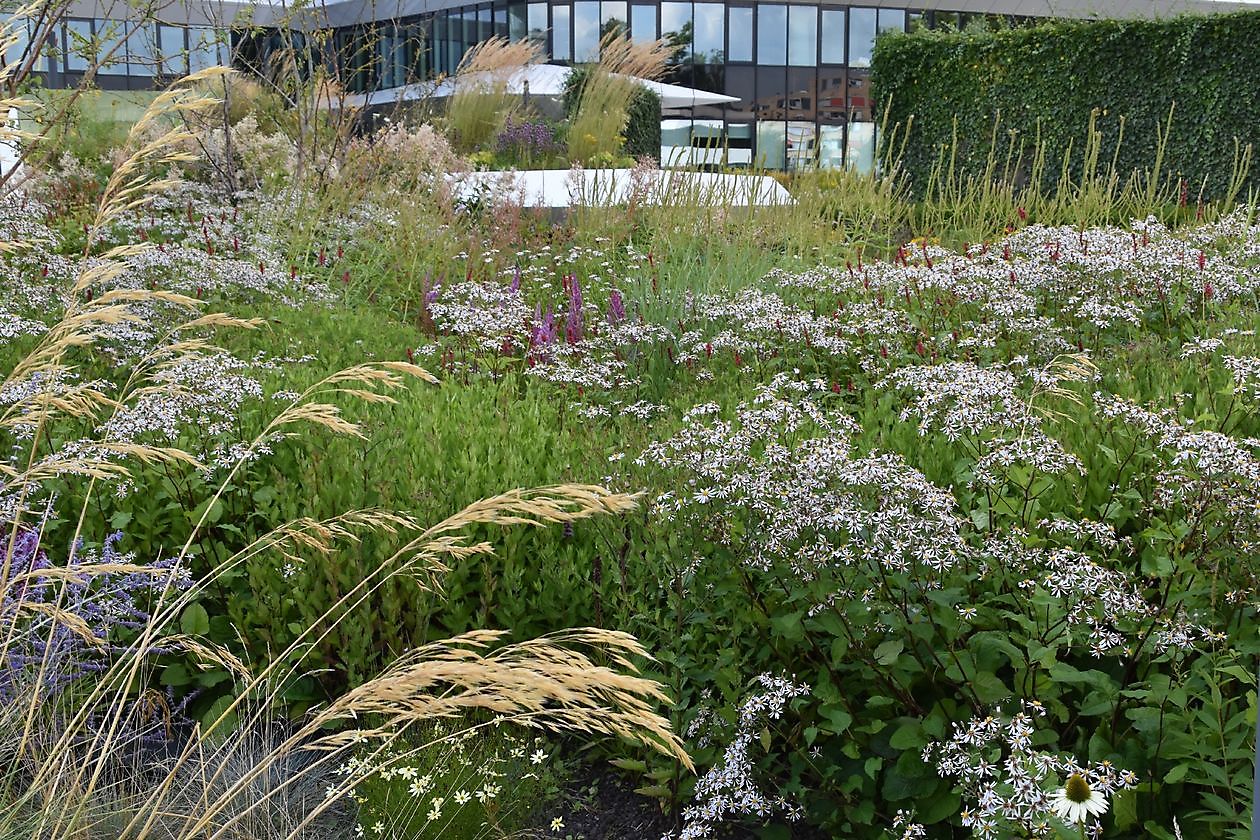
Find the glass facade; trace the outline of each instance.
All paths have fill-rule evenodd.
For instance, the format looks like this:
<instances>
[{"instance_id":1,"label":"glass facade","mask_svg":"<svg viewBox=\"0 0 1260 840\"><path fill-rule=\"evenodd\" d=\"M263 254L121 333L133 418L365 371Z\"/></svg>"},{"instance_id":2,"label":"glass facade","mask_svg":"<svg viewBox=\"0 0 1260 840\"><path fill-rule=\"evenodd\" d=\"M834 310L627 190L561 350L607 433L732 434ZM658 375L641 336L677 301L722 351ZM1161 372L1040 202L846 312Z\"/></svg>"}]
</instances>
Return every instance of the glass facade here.
<instances>
[{"instance_id":1,"label":"glass facade","mask_svg":"<svg viewBox=\"0 0 1260 840\"><path fill-rule=\"evenodd\" d=\"M876 135L868 72L878 34L927 26L959 26L963 16L954 12L923 12L836 3L757 2L753 0L575 0L557 3L512 1L451 8L415 18L405 35L351 28L341 51L345 54L369 36L376 61L350 60L342 76L350 89L361 92L455 71L465 51L494 32L513 40L532 39L543 45L551 61L562 63L596 61L602 37L617 33L643 43L662 38L670 48L666 81L734 97L725 105L665 111L662 116L662 161L668 165L750 166L784 169L851 166L867 171L875 166Z\"/></svg>"},{"instance_id":2,"label":"glass facade","mask_svg":"<svg viewBox=\"0 0 1260 840\"><path fill-rule=\"evenodd\" d=\"M494 35L537 42L554 63L597 61L601 39L615 33L643 43L663 38L670 47L667 81L729 96L734 100L723 105L664 111L662 118L662 156L665 163L706 166L758 166L781 169L850 166L868 171L875 166L877 116L871 103L869 69L876 39L882 33L927 27L962 27L968 18L958 12L909 10L825 2L816 3L698 0L513 0L458 6L389 22L364 20L308 44L301 33L251 30L229 33L162 22L137 26L118 20L68 19L57 34L58 45L46 59L49 86L71 83L93 66L103 87L146 87L229 60L241 68L265 74L282 61L306 73L318 62L336 73L351 92L387 89L456 72L468 49ZM6 59L16 60L24 44L10 47Z\"/></svg>"}]
</instances>

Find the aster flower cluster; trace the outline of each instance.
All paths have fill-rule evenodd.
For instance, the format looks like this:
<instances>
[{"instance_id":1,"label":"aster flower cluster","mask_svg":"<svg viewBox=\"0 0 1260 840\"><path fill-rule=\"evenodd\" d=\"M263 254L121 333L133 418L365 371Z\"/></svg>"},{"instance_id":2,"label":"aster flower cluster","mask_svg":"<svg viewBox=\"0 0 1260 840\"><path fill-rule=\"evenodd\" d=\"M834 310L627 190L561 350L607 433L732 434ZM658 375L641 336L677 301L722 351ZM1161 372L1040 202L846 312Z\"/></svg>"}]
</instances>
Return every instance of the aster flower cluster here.
<instances>
[{"instance_id":1,"label":"aster flower cluster","mask_svg":"<svg viewBox=\"0 0 1260 840\"><path fill-rule=\"evenodd\" d=\"M1062 781L1080 777L1089 792L1098 792L1100 799L1136 786L1139 780L1133 772L1118 769L1109 760L1085 767L1073 758L1037 749L1039 721L1047 716L1045 708L1035 701L1023 701L1016 710L1004 712L999 706L992 714L955 724L950 738L929 744L922 752L923 762L934 765L942 777L955 780L974 803L961 812L961 822L979 840L994 840L1017 832L1024 836L1049 839L1059 836L1068 809L1061 807L1062 791L1054 790ZM1096 836L1101 828L1095 820L1087 826ZM1072 831L1076 826L1074 821L1066 826Z\"/></svg>"},{"instance_id":2,"label":"aster flower cluster","mask_svg":"<svg viewBox=\"0 0 1260 840\"><path fill-rule=\"evenodd\" d=\"M693 804L683 809L684 828L677 835L667 835L661 840L694 840L712 836L725 821L749 816L764 818L777 814L790 821L799 820L803 813L801 807L782 796L765 794L757 782L754 746L760 742L763 729L781 718L792 701L811 693L808 686L783 675L764 673L755 678L757 689L741 703L734 729L722 752L721 759L696 781ZM716 718L704 715L694 724L688 734L694 736L703 725L717 726Z\"/></svg>"},{"instance_id":3,"label":"aster flower cluster","mask_svg":"<svg viewBox=\"0 0 1260 840\"><path fill-rule=\"evenodd\" d=\"M849 594L866 572L875 576L917 570L926 586L969 555L952 495L929 481L897 455L876 453L857 458L850 449L856 426L848 417L829 415L820 408L817 396L828 389L821 381L799 381L782 374L758 390L756 398L735 408L732 420L720 420L721 409L712 403L695 407L684 416L684 428L671 438L650 444L636 462L668 469L680 478L685 489L657 497L656 507L665 518L707 527L736 547L739 561L757 570L782 569L805 583L825 579ZM726 522L738 518L743 525L741 536L735 541Z\"/></svg>"}]
</instances>

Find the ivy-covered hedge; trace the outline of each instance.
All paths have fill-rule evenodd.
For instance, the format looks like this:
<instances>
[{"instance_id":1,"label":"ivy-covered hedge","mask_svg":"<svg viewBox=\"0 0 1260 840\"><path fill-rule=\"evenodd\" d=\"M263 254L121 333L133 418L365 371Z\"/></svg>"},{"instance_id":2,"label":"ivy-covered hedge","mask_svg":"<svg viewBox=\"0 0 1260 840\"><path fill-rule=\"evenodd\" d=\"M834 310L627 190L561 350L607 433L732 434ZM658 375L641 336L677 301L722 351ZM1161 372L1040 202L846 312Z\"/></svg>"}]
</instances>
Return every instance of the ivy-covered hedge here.
<instances>
[{"instance_id":1,"label":"ivy-covered hedge","mask_svg":"<svg viewBox=\"0 0 1260 840\"><path fill-rule=\"evenodd\" d=\"M1097 108L1097 129L1102 132L1101 165L1108 165L1123 127L1123 138L1116 161L1121 174L1153 167L1160 132L1176 103L1162 171L1174 178L1183 176L1193 197L1205 183L1207 196L1220 196L1227 187L1235 158L1235 141L1260 149L1260 11L1152 20L1054 21L1032 27L991 32L926 31L882 36L876 44L872 68L874 95L881 109L889 105L889 126L913 121L903 163L915 187L922 190L943 147L953 145L957 118L957 164L970 174L983 172L999 113L999 159L1004 161L1010 129L1026 141L1025 164L1039 135L1049 155L1043 173L1048 186L1058 179L1066 148L1073 144L1072 176L1078 179L1091 111ZM1260 166L1252 166L1247 186L1260 188Z\"/></svg>"},{"instance_id":2,"label":"ivy-covered hedge","mask_svg":"<svg viewBox=\"0 0 1260 840\"><path fill-rule=\"evenodd\" d=\"M625 155L637 159L646 157L659 162L661 141L661 101L657 93L645 87L640 86L635 89L627 106L627 123L624 131L625 143L622 151ZM584 85L591 72L590 67L577 67L567 76L562 100L566 116L571 119L575 113Z\"/></svg>"}]
</instances>

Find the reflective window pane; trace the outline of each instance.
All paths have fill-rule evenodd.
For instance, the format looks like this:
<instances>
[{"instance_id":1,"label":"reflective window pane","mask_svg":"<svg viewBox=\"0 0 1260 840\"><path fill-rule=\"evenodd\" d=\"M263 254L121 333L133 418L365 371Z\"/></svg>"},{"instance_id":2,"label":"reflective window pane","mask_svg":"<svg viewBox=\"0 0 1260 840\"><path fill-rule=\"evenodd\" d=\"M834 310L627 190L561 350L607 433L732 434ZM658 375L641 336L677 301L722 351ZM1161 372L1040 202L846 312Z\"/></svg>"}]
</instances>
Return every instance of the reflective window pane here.
<instances>
[{"instance_id":1,"label":"reflective window pane","mask_svg":"<svg viewBox=\"0 0 1260 840\"><path fill-rule=\"evenodd\" d=\"M813 122L797 122L786 123L785 140L786 165L789 170L805 170L814 168L817 154L816 143L816 128Z\"/></svg>"},{"instance_id":2,"label":"reflective window pane","mask_svg":"<svg viewBox=\"0 0 1260 840\"><path fill-rule=\"evenodd\" d=\"M182 76L187 72L184 39L185 30L181 27L160 25L158 33L159 61L160 72L167 76Z\"/></svg>"},{"instance_id":3,"label":"reflective window pane","mask_svg":"<svg viewBox=\"0 0 1260 840\"><path fill-rule=\"evenodd\" d=\"M578 62L593 62L598 60L599 54L600 4L596 2L578 2L573 5L574 60Z\"/></svg>"},{"instance_id":4,"label":"reflective window pane","mask_svg":"<svg viewBox=\"0 0 1260 840\"><path fill-rule=\"evenodd\" d=\"M817 63L817 49L818 25L817 10L816 6L800 5L789 6L788 27L788 63L795 66L814 67Z\"/></svg>"},{"instance_id":5,"label":"reflective window pane","mask_svg":"<svg viewBox=\"0 0 1260 840\"><path fill-rule=\"evenodd\" d=\"M155 27L151 24L130 27L126 41L127 55L127 71L129 75L143 77L152 76L155 62Z\"/></svg>"},{"instance_id":6,"label":"reflective window pane","mask_svg":"<svg viewBox=\"0 0 1260 840\"><path fill-rule=\"evenodd\" d=\"M821 62L825 64L844 64L845 60L846 35L845 30L845 11L840 9L824 9L821 13Z\"/></svg>"},{"instance_id":7,"label":"reflective window pane","mask_svg":"<svg viewBox=\"0 0 1260 840\"><path fill-rule=\"evenodd\" d=\"M124 22L115 20L97 20L95 37L98 45L100 66L97 72L104 75L121 75L126 73L126 50L123 42L123 36L126 30Z\"/></svg>"},{"instance_id":8,"label":"reflective window pane","mask_svg":"<svg viewBox=\"0 0 1260 840\"><path fill-rule=\"evenodd\" d=\"M851 8L849 12L848 51L848 64L852 67L869 67L876 33L876 10L864 8Z\"/></svg>"},{"instance_id":9,"label":"reflective window pane","mask_svg":"<svg viewBox=\"0 0 1260 840\"><path fill-rule=\"evenodd\" d=\"M552 45L551 54L554 59L566 61L571 59L572 54L570 45L571 31L571 6L554 6L551 11L552 15Z\"/></svg>"},{"instance_id":10,"label":"reflective window pane","mask_svg":"<svg viewBox=\"0 0 1260 840\"><path fill-rule=\"evenodd\" d=\"M905 28L906 14L904 10L896 9L880 9L878 13L878 33L891 32L903 32Z\"/></svg>"},{"instance_id":11,"label":"reflective window pane","mask_svg":"<svg viewBox=\"0 0 1260 840\"><path fill-rule=\"evenodd\" d=\"M725 7L719 3L696 3L694 7L694 54L696 63L707 63L720 64L724 61L725 45Z\"/></svg>"},{"instance_id":12,"label":"reflective window pane","mask_svg":"<svg viewBox=\"0 0 1260 840\"><path fill-rule=\"evenodd\" d=\"M818 163L819 168L828 169L836 169L841 167L843 162L844 142L844 126L838 125L825 125L819 127L819 140Z\"/></svg>"},{"instance_id":13,"label":"reflective window pane","mask_svg":"<svg viewBox=\"0 0 1260 840\"><path fill-rule=\"evenodd\" d=\"M527 36L528 30L525 4L521 3L507 6L508 20L508 38L513 41L524 40Z\"/></svg>"},{"instance_id":14,"label":"reflective window pane","mask_svg":"<svg viewBox=\"0 0 1260 840\"><path fill-rule=\"evenodd\" d=\"M782 170L786 168L786 127L783 122L761 121L756 124L756 162L759 167L774 170Z\"/></svg>"},{"instance_id":15,"label":"reflective window pane","mask_svg":"<svg viewBox=\"0 0 1260 840\"><path fill-rule=\"evenodd\" d=\"M690 55L693 25L691 15L693 6L688 2L662 2L661 7L661 37L671 46L670 62L676 64L690 61Z\"/></svg>"},{"instance_id":16,"label":"reflective window pane","mask_svg":"<svg viewBox=\"0 0 1260 840\"><path fill-rule=\"evenodd\" d=\"M221 34L212 29L188 29L188 73L195 73L218 64L227 63L227 58L219 59L219 44L223 43Z\"/></svg>"},{"instance_id":17,"label":"reflective window pane","mask_svg":"<svg viewBox=\"0 0 1260 840\"><path fill-rule=\"evenodd\" d=\"M548 7L546 3L529 3L527 22L529 39L545 46L548 27Z\"/></svg>"},{"instance_id":18,"label":"reflective window pane","mask_svg":"<svg viewBox=\"0 0 1260 840\"><path fill-rule=\"evenodd\" d=\"M627 4L618 0L605 0L601 5L601 22L600 35L601 39L612 33L623 36L628 32L628 19Z\"/></svg>"},{"instance_id":19,"label":"reflective window pane","mask_svg":"<svg viewBox=\"0 0 1260 840\"><path fill-rule=\"evenodd\" d=\"M633 5L630 12L631 18L631 34L632 40L642 43L651 42L657 38L656 24L657 20L657 7L653 5Z\"/></svg>"},{"instance_id":20,"label":"reflective window pane","mask_svg":"<svg viewBox=\"0 0 1260 840\"><path fill-rule=\"evenodd\" d=\"M875 139L875 124L870 122L852 123L848 126L846 149L846 166L865 174L873 173L874 169Z\"/></svg>"},{"instance_id":21,"label":"reflective window pane","mask_svg":"<svg viewBox=\"0 0 1260 840\"><path fill-rule=\"evenodd\" d=\"M91 30L91 22L87 20L70 20L65 25L64 41L65 55L65 70L72 72L84 72L94 59L93 38Z\"/></svg>"},{"instance_id":22,"label":"reflective window pane","mask_svg":"<svg viewBox=\"0 0 1260 840\"><path fill-rule=\"evenodd\" d=\"M744 61L751 62L753 58L753 9L749 7L729 7L729 61Z\"/></svg>"},{"instance_id":23,"label":"reflective window pane","mask_svg":"<svg viewBox=\"0 0 1260 840\"><path fill-rule=\"evenodd\" d=\"M782 5L758 4L757 9L757 61L762 65L785 65L787 61L787 7Z\"/></svg>"}]
</instances>

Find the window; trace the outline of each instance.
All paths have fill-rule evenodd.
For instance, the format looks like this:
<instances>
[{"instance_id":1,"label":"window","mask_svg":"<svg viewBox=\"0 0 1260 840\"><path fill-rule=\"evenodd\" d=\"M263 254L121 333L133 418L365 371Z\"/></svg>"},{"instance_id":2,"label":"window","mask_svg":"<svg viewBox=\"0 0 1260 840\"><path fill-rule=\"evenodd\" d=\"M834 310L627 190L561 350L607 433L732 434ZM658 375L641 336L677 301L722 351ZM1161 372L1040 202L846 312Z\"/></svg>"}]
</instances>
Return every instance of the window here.
<instances>
[{"instance_id":1,"label":"window","mask_svg":"<svg viewBox=\"0 0 1260 840\"><path fill-rule=\"evenodd\" d=\"M65 61L64 70L71 72L84 72L95 59L91 20L71 20L66 23L63 43L64 47Z\"/></svg>"},{"instance_id":2,"label":"window","mask_svg":"<svg viewBox=\"0 0 1260 840\"><path fill-rule=\"evenodd\" d=\"M376 42L378 87L384 89L398 87L407 83L407 67L405 31L398 27L384 24L378 32Z\"/></svg>"},{"instance_id":3,"label":"window","mask_svg":"<svg viewBox=\"0 0 1260 840\"><path fill-rule=\"evenodd\" d=\"M145 25L135 25L130 29L126 40L127 58L127 71L130 76L145 77L153 75L155 60L154 28L152 24Z\"/></svg>"},{"instance_id":4,"label":"window","mask_svg":"<svg viewBox=\"0 0 1260 840\"><path fill-rule=\"evenodd\" d=\"M786 125L782 122L760 121L756 124L756 156L757 162L762 168L781 170L786 169Z\"/></svg>"},{"instance_id":5,"label":"window","mask_svg":"<svg viewBox=\"0 0 1260 840\"><path fill-rule=\"evenodd\" d=\"M844 127L837 125L833 126L825 125L819 127L818 167L825 169L836 169L841 167L843 162L844 142Z\"/></svg>"},{"instance_id":6,"label":"window","mask_svg":"<svg viewBox=\"0 0 1260 840\"><path fill-rule=\"evenodd\" d=\"M546 3L529 3L528 8L528 37L545 47L548 28L548 7Z\"/></svg>"},{"instance_id":7,"label":"window","mask_svg":"<svg viewBox=\"0 0 1260 840\"><path fill-rule=\"evenodd\" d=\"M876 10L867 8L850 8L849 13L848 50L848 64L852 67L869 67L876 33Z\"/></svg>"},{"instance_id":8,"label":"window","mask_svg":"<svg viewBox=\"0 0 1260 840\"><path fill-rule=\"evenodd\" d=\"M787 61L787 7L782 5L758 4L757 9L757 62L762 65L785 65Z\"/></svg>"},{"instance_id":9,"label":"window","mask_svg":"<svg viewBox=\"0 0 1260 840\"><path fill-rule=\"evenodd\" d=\"M571 6L552 6L552 47L551 54L554 59L566 61L570 60L572 55L571 46Z\"/></svg>"},{"instance_id":10,"label":"window","mask_svg":"<svg viewBox=\"0 0 1260 840\"><path fill-rule=\"evenodd\" d=\"M721 64L724 60L725 52L725 8L721 3L696 3L694 7L694 56L697 63Z\"/></svg>"},{"instance_id":11,"label":"window","mask_svg":"<svg viewBox=\"0 0 1260 840\"><path fill-rule=\"evenodd\" d=\"M692 11L691 3L675 2L662 2L661 7L661 36L671 48L670 63L676 64L690 61L690 52L693 32Z\"/></svg>"},{"instance_id":12,"label":"window","mask_svg":"<svg viewBox=\"0 0 1260 840\"><path fill-rule=\"evenodd\" d=\"M126 50L122 40L126 30L124 22L113 20L96 20L95 25L95 36L98 43L98 60L100 64L97 75L124 75L126 71Z\"/></svg>"},{"instance_id":13,"label":"window","mask_svg":"<svg viewBox=\"0 0 1260 840\"><path fill-rule=\"evenodd\" d=\"M181 27L158 25L158 63L159 71L163 76L177 77L187 74L187 53L185 49L185 30Z\"/></svg>"},{"instance_id":14,"label":"window","mask_svg":"<svg viewBox=\"0 0 1260 840\"><path fill-rule=\"evenodd\" d=\"M627 4L618 0L606 0L601 5L601 12L600 35L601 39L612 32L620 36L624 36L628 30L628 19Z\"/></svg>"},{"instance_id":15,"label":"window","mask_svg":"<svg viewBox=\"0 0 1260 840\"><path fill-rule=\"evenodd\" d=\"M10 34L17 36L17 41L5 51L4 57L6 64L11 66L24 59L26 51L29 45L29 35L27 29L27 23L24 21L11 25ZM10 15L0 15L0 19L10 23Z\"/></svg>"},{"instance_id":16,"label":"window","mask_svg":"<svg viewBox=\"0 0 1260 840\"><path fill-rule=\"evenodd\" d=\"M749 7L733 7L729 7L729 53L727 57L729 61L742 61L751 62L753 58L753 9Z\"/></svg>"},{"instance_id":17,"label":"window","mask_svg":"<svg viewBox=\"0 0 1260 840\"><path fill-rule=\"evenodd\" d=\"M219 47L223 39L222 34L212 29L204 28L192 28L187 31L189 72L193 73L226 62L226 58L220 58Z\"/></svg>"},{"instance_id":18,"label":"window","mask_svg":"<svg viewBox=\"0 0 1260 840\"><path fill-rule=\"evenodd\" d=\"M878 32L881 34L887 32L904 32L906 27L906 11L898 9L880 9L878 12Z\"/></svg>"},{"instance_id":19,"label":"window","mask_svg":"<svg viewBox=\"0 0 1260 840\"><path fill-rule=\"evenodd\" d=\"M860 123L850 123L848 127L845 160L846 166L864 174L874 173L875 139L875 124L868 122Z\"/></svg>"},{"instance_id":20,"label":"window","mask_svg":"<svg viewBox=\"0 0 1260 840\"><path fill-rule=\"evenodd\" d=\"M508 24L507 37L512 41L526 40L528 32L526 4L521 3L507 6Z\"/></svg>"},{"instance_id":21,"label":"window","mask_svg":"<svg viewBox=\"0 0 1260 840\"><path fill-rule=\"evenodd\" d=\"M657 7L653 5L636 5L631 6L630 12L631 36L635 42L644 43L651 42L657 38Z\"/></svg>"},{"instance_id":22,"label":"window","mask_svg":"<svg viewBox=\"0 0 1260 840\"><path fill-rule=\"evenodd\" d=\"M840 9L824 9L821 13L821 63L826 64L845 64L845 11Z\"/></svg>"},{"instance_id":23,"label":"window","mask_svg":"<svg viewBox=\"0 0 1260 840\"><path fill-rule=\"evenodd\" d=\"M573 24L574 60L578 62L593 62L599 59L600 4L596 2L575 2L573 6Z\"/></svg>"},{"instance_id":24,"label":"window","mask_svg":"<svg viewBox=\"0 0 1260 840\"><path fill-rule=\"evenodd\" d=\"M817 63L817 46L818 28L817 7L808 5L793 5L788 8L788 64L795 66L814 67Z\"/></svg>"}]
</instances>

